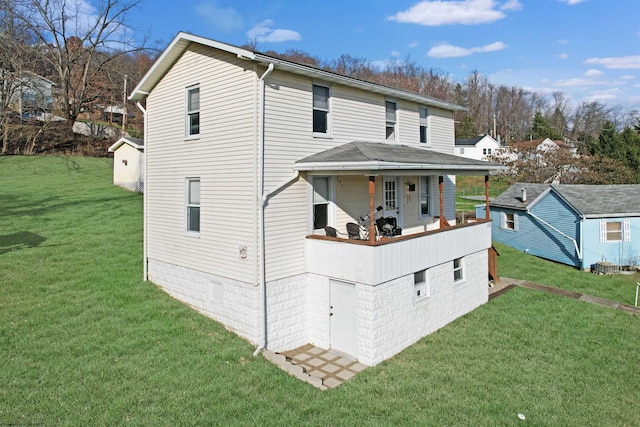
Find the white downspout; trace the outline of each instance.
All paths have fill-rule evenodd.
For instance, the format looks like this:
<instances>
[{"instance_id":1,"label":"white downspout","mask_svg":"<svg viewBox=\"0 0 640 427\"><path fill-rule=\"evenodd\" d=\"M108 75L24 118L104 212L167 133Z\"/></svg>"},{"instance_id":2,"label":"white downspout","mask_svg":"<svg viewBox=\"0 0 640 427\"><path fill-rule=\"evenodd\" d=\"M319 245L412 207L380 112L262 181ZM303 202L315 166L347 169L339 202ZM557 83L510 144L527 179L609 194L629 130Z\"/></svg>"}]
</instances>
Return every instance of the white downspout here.
<instances>
[{"instance_id":1,"label":"white downspout","mask_svg":"<svg viewBox=\"0 0 640 427\"><path fill-rule=\"evenodd\" d=\"M274 64L270 63L267 69L259 79L260 88L259 101L260 109L259 107L258 144L258 191L260 198L257 200L259 213L258 225L259 247L260 251L259 258L259 281L258 286L260 286L262 318L262 338L261 342L252 355L256 356L267 344L267 318L266 295L266 287L265 282L266 278L265 247L264 218L265 200L266 196L264 192L264 146L265 142L264 129L265 84L265 80L274 68Z\"/></svg>"},{"instance_id":2,"label":"white downspout","mask_svg":"<svg viewBox=\"0 0 640 427\"><path fill-rule=\"evenodd\" d=\"M148 281L147 249L147 190L146 186L148 181L147 176L148 166L147 162L148 152L148 128L147 111L140 102L136 102L136 106L143 114L143 130L144 152L144 171L143 204L143 281Z\"/></svg>"},{"instance_id":3,"label":"white downspout","mask_svg":"<svg viewBox=\"0 0 640 427\"><path fill-rule=\"evenodd\" d=\"M571 240L574 244L575 249L580 261L582 261L582 252L580 247L575 239L569 236L550 224L537 216L530 211L527 211L527 214L544 224L561 235L570 240Z\"/></svg>"}]
</instances>

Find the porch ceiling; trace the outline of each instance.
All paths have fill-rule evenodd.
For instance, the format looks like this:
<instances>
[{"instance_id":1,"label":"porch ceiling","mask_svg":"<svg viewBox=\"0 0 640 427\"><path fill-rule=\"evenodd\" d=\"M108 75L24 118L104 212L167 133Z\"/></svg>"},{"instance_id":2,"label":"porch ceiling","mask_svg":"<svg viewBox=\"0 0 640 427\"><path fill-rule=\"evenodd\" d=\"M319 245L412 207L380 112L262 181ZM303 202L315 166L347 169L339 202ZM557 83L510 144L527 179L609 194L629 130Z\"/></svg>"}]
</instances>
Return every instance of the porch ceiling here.
<instances>
[{"instance_id":1,"label":"porch ceiling","mask_svg":"<svg viewBox=\"0 0 640 427\"><path fill-rule=\"evenodd\" d=\"M354 173L375 175L380 172L392 171L397 175L426 175L432 172L439 174L466 174L485 175L507 169L506 167L498 164L442 153L428 149L395 144L360 141L354 141L312 155L297 161L294 170L309 172L328 172L332 171L342 174Z\"/></svg>"}]
</instances>

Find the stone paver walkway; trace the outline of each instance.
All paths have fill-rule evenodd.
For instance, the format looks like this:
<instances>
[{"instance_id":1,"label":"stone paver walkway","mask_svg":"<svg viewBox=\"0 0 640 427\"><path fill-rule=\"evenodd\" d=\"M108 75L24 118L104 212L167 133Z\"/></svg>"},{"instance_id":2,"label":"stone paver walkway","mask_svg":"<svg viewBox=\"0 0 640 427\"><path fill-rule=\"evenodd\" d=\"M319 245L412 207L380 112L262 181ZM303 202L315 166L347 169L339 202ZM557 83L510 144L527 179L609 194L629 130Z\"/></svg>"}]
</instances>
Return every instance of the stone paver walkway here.
<instances>
[{"instance_id":1,"label":"stone paver walkway","mask_svg":"<svg viewBox=\"0 0 640 427\"><path fill-rule=\"evenodd\" d=\"M326 350L308 344L299 348L279 353L275 353L269 350L264 350L263 355L270 361L297 378L307 382L323 390L336 387L348 380L367 367L354 359L331 350Z\"/></svg>"},{"instance_id":2,"label":"stone paver walkway","mask_svg":"<svg viewBox=\"0 0 640 427\"><path fill-rule=\"evenodd\" d=\"M581 293L562 289L533 282L516 279L501 277L499 283L494 286L494 288L490 288L489 297L491 299L498 296L512 288L518 286L526 288L545 292L574 299L608 308L616 309L640 316L640 307L638 307Z\"/></svg>"}]
</instances>

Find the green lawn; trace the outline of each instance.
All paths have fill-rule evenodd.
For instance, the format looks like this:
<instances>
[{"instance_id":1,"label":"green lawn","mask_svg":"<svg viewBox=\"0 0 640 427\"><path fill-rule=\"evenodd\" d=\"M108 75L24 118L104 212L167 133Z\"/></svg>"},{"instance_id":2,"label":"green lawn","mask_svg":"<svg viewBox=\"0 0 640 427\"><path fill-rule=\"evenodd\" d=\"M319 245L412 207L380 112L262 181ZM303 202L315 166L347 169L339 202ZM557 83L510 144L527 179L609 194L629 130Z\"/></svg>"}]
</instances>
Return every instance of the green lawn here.
<instances>
[{"instance_id":1,"label":"green lawn","mask_svg":"<svg viewBox=\"0 0 640 427\"><path fill-rule=\"evenodd\" d=\"M152 426L201 425L421 425L507 425L566 426L640 425L638 344L640 340L640 318L618 311L520 288L509 291L374 368L367 369L340 387L324 392L291 377L260 357L251 357L255 347L163 293L150 283L141 281L142 197L111 186L111 160L103 159L47 157L0 157L0 416L0 425L135 425ZM521 278L538 270L517 271L518 257L530 257L500 248L503 274ZM551 265L532 276L556 285L580 286L587 273L568 274L555 284ZM608 287L614 278L602 277L595 287Z\"/></svg>"}]
</instances>

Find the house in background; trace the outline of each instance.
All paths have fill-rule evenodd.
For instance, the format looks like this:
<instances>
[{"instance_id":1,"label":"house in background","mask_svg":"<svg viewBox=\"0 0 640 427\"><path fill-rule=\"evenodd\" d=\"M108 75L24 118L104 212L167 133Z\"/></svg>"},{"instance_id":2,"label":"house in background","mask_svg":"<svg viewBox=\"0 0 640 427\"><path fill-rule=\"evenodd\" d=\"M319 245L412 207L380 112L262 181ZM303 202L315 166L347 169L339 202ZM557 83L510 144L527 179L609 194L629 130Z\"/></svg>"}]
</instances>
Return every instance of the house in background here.
<instances>
[{"instance_id":1,"label":"house in background","mask_svg":"<svg viewBox=\"0 0 640 427\"><path fill-rule=\"evenodd\" d=\"M558 140L552 140L549 138L541 138L539 139L526 141L522 141L511 143L510 146L514 147L520 150L527 151L532 151L547 152L551 150L562 149L566 149L570 150L574 153L574 149L570 146L562 141Z\"/></svg>"},{"instance_id":2,"label":"house in background","mask_svg":"<svg viewBox=\"0 0 640 427\"><path fill-rule=\"evenodd\" d=\"M24 118L35 118L41 120L46 120L50 114L53 103L53 88L57 85L50 80L31 72L24 72L19 75L15 75L0 68L0 98L8 98L4 101L10 109L17 112Z\"/></svg>"},{"instance_id":3,"label":"house in background","mask_svg":"<svg viewBox=\"0 0 640 427\"><path fill-rule=\"evenodd\" d=\"M497 141L489 135L482 135L472 138L455 138L455 154L461 156L478 160L487 160L489 156L498 154L504 150L504 147Z\"/></svg>"},{"instance_id":4,"label":"house in background","mask_svg":"<svg viewBox=\"0 0 640 427\"><path fill-rule=\"evenodd\" d=\"M640 265L640 185L581 185L516 183L492 201L489 206L494 226L492 232L494 240L530 254L583 269L591 269L597 262L607 262L621 266ZM476 211L477 218L486 218L486 206L479 206Z\"/></svg>"},{"instance_id":5,"label":"house in background","mask_svg":"<svg viewBox=\"0 0 640 427\"><path fill-rule=\"evenodd\" d=\"M206 314L262 348L283 352L309 343L345 353L368 365L377 364L488 300L488 250L491 245L491 223L455 224L455 174L487 175L504 167L454 155L454 113L464 108L441 100L348 77L189 34L179 33L129 96L144 114L146 163L144 233L144 278L152 280L168 293ZM395 232L385 235L364 217L384 216ZM357 224L361 217L364 227L350 240L347 224Z\"/></svg>"},{"instance_id":6,"label":"house in background","mask_svg":"<svg viewBox=\"0 0 640 427\"><path fill-rule=\"evenodd\" d=\"M113 179L114 184L129 190L137 192L144 192L144 170L145 166L144 139L128 137L122 137L107 149L114 154Z\"/></svg>"}]
</instances>

